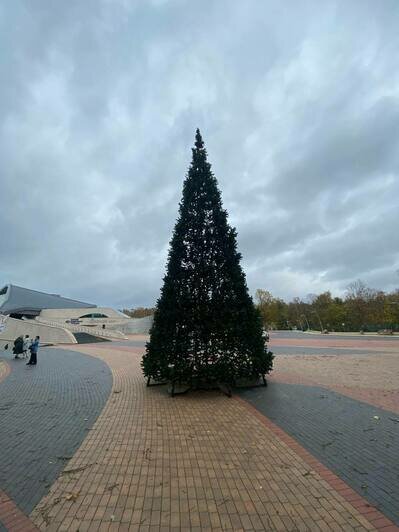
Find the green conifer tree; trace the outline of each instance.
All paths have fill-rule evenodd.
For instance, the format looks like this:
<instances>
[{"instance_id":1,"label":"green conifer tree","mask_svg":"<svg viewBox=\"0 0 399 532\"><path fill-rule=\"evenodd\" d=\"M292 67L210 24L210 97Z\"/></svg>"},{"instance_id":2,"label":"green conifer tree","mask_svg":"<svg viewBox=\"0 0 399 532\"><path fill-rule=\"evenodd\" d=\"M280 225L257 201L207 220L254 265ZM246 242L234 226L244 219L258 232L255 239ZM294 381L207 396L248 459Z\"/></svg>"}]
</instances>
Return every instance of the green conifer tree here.
<instances>
[{"instance_id":1,"label":"green conifer tree","mask_svg":"<svg viewBox=\"0 0 399 532\"><path fill-rule=\"evenodd\" d=\"M237 249L236 230L228 225L227 213L223 208L217 181L212 172L200 133L197 129L192 161L183 186L183 195L179 208L179 215L171 240L166 274L154 316L154 320L142 365L145 376L158 381L167 380L195 387L219 382L232 386L242 379L253 379L271 372L273 355L267 348L264 340L261 318L248 292L244 273L240 265L241 256Z\"/></svg>"}]
</instances>

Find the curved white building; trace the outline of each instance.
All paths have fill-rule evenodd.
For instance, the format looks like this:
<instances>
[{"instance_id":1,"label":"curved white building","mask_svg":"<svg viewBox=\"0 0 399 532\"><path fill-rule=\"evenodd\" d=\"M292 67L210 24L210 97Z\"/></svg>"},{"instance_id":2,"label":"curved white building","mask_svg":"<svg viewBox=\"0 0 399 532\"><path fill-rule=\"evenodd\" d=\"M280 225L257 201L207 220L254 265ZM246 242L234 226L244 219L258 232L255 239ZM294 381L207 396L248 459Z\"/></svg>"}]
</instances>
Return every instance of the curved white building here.
<instances>
[{"instance_id":1,"label":"curved white building","mask_svg":"<svg viewBox=\"0 0 399 532\"><path fill-rule=\"evenodd\" d=\"M98 307L93 304L67 298L54 294L50 294L9 284L0 289L0 315L3 315L3 321L0 332L0 342L6 343L20 334L38 334L43 342L56 343L74 343L79 336L86 335L110 339L125 339L127 334L148 333L152 323L152 316L140 319L132 319L124 314L112 308Z\"/></svg>"},{"instance_id":2,"label":"curved white building","mask_svg":"<svg viewBox=\"0 0 399 532\"><path fill-rule=\"evenodd\" d=\"M0 313L16 318L33 318L37 316L45 309L53 309L96 308L96 305L62 297L59 295L46 293L21 287L16 285L9 284L0 289Z\"/></svg>"}]
</instances>

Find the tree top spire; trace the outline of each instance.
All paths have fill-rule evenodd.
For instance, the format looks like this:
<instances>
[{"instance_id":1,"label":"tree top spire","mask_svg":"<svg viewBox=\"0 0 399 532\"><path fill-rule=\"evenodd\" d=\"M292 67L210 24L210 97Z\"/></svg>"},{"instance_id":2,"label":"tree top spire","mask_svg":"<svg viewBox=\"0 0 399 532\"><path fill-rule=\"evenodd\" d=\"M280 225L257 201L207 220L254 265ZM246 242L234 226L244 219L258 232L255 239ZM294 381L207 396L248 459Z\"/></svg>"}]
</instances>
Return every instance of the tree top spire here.
<instances>
[{"instance_id":1,"label":"tree top spire","mask_svg":"<svg viewBox=\"0 0 399 532\"><path fill-rule=\"evenodd\" d=\"M204 144L199 128L196 129L195 143L195 147L198 149L202 149L204 148Z\"/></svg>"}]
</instances>

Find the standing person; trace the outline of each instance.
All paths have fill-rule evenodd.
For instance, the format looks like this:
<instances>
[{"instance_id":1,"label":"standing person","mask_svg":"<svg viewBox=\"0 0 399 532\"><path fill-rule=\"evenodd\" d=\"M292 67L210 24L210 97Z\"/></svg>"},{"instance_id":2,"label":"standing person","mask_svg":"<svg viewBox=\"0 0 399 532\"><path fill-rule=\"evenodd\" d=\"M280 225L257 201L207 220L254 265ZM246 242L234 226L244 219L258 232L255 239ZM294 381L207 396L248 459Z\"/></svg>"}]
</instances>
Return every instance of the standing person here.
<instances>
[{"instance_id":1,"label":"standing person","mask_svg":"<svg viewBox=\"0 0 399 532\"><path fill-rule=\"evenodd\" d=\"M29 335L25 335L25 337L23 341L23 354L24 358L28 358L29 346L30 348L31 341Z\"/></svg>"},{"instance_id":2,"label":"standing person","mask_svg":"<svg viewBox=\"0 0 399 532\"><path fill-rule=\"evenodd\" d=\"M22 335L18 337L14 340L13 354L14 353L16 359L20 358L19 357L18 355L23 353L23 337Z\"/></svg>"},{"instance_id":3,"label":"standing person","mask_svg":"<svg viewBox=\"0 0 399 532\"><path fill-rule=\"evenodd\" d=\"M37 354L39 346L39 342L40 338L39 336L36 336L35 340L32 342L29 348L31 353L30 359L27 365L36 365L37 363Z\"/></svg>"}]
</instances>

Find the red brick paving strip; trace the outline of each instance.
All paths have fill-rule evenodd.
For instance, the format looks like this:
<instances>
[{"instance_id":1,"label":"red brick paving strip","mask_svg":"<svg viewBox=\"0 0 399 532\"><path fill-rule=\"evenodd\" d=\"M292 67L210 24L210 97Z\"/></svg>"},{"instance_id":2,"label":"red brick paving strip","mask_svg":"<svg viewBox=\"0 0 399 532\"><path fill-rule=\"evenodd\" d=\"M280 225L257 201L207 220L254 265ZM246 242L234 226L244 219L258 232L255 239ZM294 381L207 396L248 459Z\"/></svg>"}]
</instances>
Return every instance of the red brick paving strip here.
<instances>
[{"instance_id":1,"label":"red brick paving strip","mask_svg":"<svg viewBox=\"0 0 399 532\"><path fill-rule=\"evenodd\" d=\"M0 523L10 532L34 532L39 530L31 521L16 505L8 496L4 491L0 490Z\"/></svg>"},{"instance_id":2,"label":"red brick paving strip","mask_svg":"<svg viewBox=\"0 0 399 532\"><path fill-rule=\"evenodd\" d=\"M336 491L360 513L378 530L385 532L390 532L399 531L399 527L397 526L380 512L337 476L320 462L290 436L245 400L235 395L234 399L245 405L250 412L254 415L270 430L282 441L286 444L293 450Z\"/></svg>"}]
</instances>

